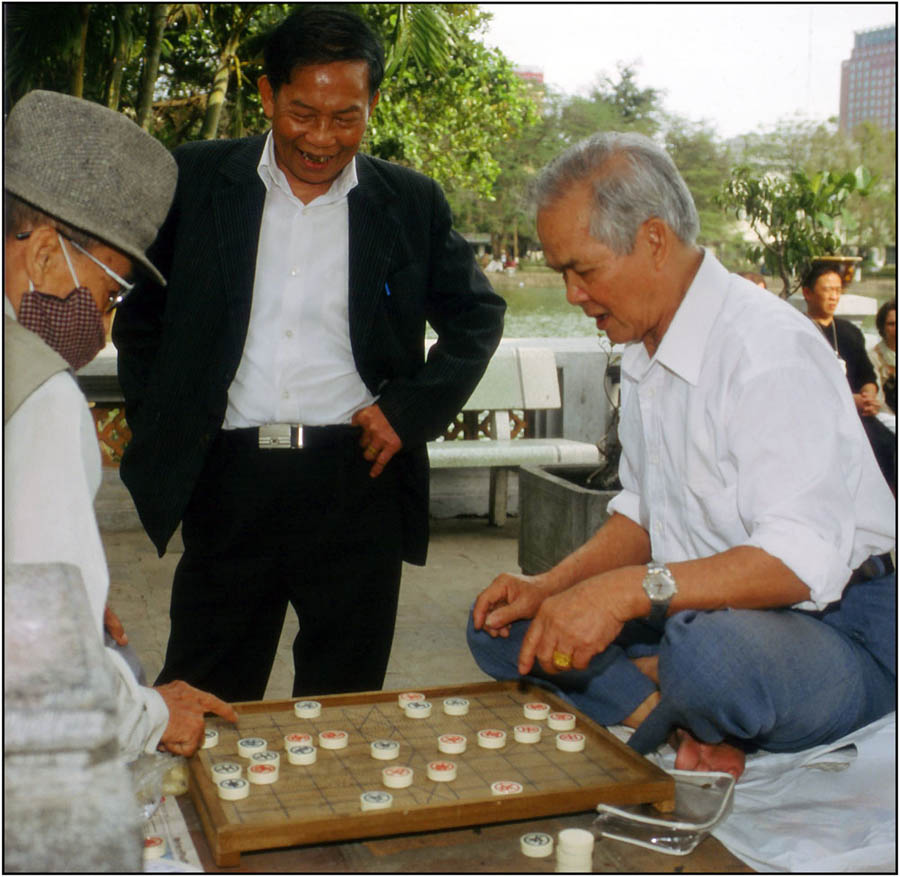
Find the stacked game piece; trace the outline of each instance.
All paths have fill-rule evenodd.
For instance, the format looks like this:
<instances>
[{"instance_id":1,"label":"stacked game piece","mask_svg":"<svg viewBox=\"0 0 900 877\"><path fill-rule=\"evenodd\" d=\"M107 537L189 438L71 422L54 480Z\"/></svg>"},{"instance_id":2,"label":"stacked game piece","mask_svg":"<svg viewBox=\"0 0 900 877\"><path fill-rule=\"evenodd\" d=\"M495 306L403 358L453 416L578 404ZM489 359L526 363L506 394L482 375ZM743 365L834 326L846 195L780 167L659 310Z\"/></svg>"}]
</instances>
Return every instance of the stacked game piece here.
<instances>
[{"instance_id":1,"label":"stacked game piece","mask_svg":"<svg viewBox=\"0 0 900 877\"><path fill-rule=\"evenodd\" d=\"M567 873L590 873L592 869L592 860L594 841L594 835L588 830L576 828L562 829L558 834L556 871Z\"/></svg>"}]
</instances>

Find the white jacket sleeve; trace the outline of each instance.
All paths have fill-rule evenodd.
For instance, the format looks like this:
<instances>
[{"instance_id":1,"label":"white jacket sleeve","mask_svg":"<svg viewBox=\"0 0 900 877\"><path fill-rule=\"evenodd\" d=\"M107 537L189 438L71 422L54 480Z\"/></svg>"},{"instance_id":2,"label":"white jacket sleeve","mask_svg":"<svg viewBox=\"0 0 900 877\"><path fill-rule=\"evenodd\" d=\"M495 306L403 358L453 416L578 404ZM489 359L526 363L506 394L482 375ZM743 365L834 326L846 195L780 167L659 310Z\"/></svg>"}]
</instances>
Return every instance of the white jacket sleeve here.
<instances>
[{"instance_id":1,"label":"white jacket sleeve","mask_svg":"<svg viewBox=\"0 0 900 877\"><path fill-rule=\"evenodd\" d=\"M84 398L70 374L62 372L49 379L20 406L4 427L4 526L5 560L15 563L41 563L64 562L76 566L81 573L95 634L102 639L102 622L109 584L105 555L92 504L101 479L100 454L93 420ZM123 754L129 759L154 750L168 722L168 712L162 697L152 689L139 686L126 661L109 649L104 650L115 678L118 734Z\"/></svg>"}]
</instances>

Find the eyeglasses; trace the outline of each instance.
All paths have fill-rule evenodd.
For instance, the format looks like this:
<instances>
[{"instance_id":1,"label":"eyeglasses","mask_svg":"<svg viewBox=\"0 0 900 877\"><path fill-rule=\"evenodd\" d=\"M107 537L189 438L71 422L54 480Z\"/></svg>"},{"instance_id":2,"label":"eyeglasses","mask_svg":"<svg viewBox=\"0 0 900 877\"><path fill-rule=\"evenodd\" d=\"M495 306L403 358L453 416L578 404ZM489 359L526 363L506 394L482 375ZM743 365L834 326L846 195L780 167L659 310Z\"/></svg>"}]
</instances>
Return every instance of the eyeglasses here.
<instances>
[{"instance_id":1,"label":"eyeglasses","mask_svg":"<svg viewBox=\"0 0 900 877\"><path fill-rule=\"evenodd\" d=\"M118 289L109 294L108 302L103 314L109 314L119 306L133 291L135 284L127 281L80 245L57 229L59 235L99 267L113 280L119 285ZM25 240L31 235L31 231L18 233L14 236L18 240Z\"/></svg>"}]
</instances>

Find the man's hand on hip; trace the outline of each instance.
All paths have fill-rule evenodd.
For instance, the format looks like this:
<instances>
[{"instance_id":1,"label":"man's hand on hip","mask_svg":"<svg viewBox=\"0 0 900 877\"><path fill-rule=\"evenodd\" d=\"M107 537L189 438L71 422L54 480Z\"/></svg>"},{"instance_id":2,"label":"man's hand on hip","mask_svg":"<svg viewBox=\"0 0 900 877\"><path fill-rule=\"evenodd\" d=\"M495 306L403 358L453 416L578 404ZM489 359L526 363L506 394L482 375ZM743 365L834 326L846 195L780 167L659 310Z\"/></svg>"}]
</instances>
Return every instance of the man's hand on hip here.
<instances>
[{"instance_id":1,"label":"man's hand on hip","mask_svg":"<svg viewBox=\"0 0 900 877\"><path fill-rule=\"evenodd\" d=\"M359 444L364 449L364 459L375 462L370 472L371 477L378 477L390 460L403 446L401 440L377 404L373 404L356 412L353 416L351 421L352 425L361 427L362 433Z\"/></svg>"}]
</instances>

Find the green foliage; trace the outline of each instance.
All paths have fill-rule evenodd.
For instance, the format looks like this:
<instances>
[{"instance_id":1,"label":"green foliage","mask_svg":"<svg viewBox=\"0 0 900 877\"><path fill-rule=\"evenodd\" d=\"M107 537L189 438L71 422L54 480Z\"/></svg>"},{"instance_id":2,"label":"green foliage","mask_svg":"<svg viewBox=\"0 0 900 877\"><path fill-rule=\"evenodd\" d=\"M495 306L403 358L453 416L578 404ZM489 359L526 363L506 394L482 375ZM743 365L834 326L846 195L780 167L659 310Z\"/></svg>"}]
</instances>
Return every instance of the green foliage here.
<instances>
[{"instance_id":1,"label":"green foliage","mask_svg":"<svg viewBox=\"0 0 900 877\"><path fill-rule=\"evenodd\" d=\"M664 146L678 168L693 197L700 221L699 243L714 248L719 253L733 245L737 236L734 225L721 209L718 203L718 194L730 175L731 165L729 150L721 143L716 141L713 131L705 123L694 123L670 116L664 136Z\"/></svg>"},{"instance_id":2,"label":"green foliage","mask_svg":"<svg viewBox=\"0 0 900 877\"><path fill-rule=\"evenodd\" d=\"M746 165L758 174L787 174L797 168L810 177L826 168L853 168L861 166L868 168L874 179L866 194L855 192L847 199L845 210L845 246L851 246L863 254L870 248L896 242L896 134L869 122L863 123L847 134L839 130L835 118L824 122L811 122L807 120L783 120L771 130L743 135L732 143L736 164ZM847 219L852 223L852 231L847 224Z\"/></svg>"},{"instance_id":3,"label":"green foliage","mask_svg":"<svg viewBox=\"0 0 900 877\"><path fill-rule=\"evenodd\" d=\"M847 226L852 226L852 218L846 212L847 201L852 194L867 195L873 182L870 172L864 167L845 173L822 171L810 176L798 169L784 175L756 175L748 166L738 166L722 189L718 200L721 206L733 212L736 218L748 222L760 244L748 247L746 255L755 265L761 261L772 274L781 277L783 284L782 297L787 297L800 283L799 277L814 258L828 254L837 254L842 244L841 221Z\"/></svg>"},{"instance_id":4,"label":"green foliage","mask_svg":"<svg viewBox=\"0 0 900 877\"><path fill-rule=\"evenodd\" d=\"M405 4L367 4L364 8L367 19L387 38L389 34L400 40L399 47L389 52L389 73L367 133L367 152L424 171L444 186L449 193L466 190L486 199L493 198L493 185L501 169L496 156L503 144L516 138L535 117L534 107L507 59L499 51L488 49L476 39L484 19L473 4L443 5L440 10L417 7L404 18ZM424 37L402 36L400 26L404 20L409 29L418 24L433 41L430 48Z\"/></svg>"}]
</instances>

